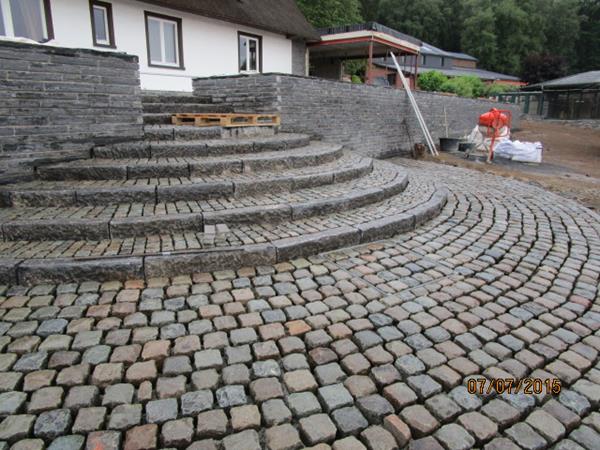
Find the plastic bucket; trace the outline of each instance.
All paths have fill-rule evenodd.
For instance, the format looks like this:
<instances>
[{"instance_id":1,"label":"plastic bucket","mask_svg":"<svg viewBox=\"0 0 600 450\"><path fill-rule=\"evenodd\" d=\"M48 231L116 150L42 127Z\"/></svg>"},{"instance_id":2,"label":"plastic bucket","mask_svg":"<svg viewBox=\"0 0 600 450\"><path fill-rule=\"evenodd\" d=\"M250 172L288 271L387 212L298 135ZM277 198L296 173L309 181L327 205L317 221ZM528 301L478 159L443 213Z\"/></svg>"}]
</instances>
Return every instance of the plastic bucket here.
<instances>
[{"instance_id":1,"label":"plastic bucket","mask_svg":"<svg viewBox=\"0 0 600 450\"><path fill-rule=\"evenodd\" d=\"M461 152L465 152L473 150L475 148L475 144L474 143L466 142L461 142L460 144L459 142L458 151Z\"/></svg>"},{"instance_id":2,"label":"plastic bucket","mask_svg":"<svg viewBox=\"0 0 600 450\"><path fill-rule=\"evenodd\" d=\"M443 152L447 152L458 151L459 146L460 142L460 139L456 138L441 138L439 139L440 143L440 150Z\"/></svg>"}]
</instances>

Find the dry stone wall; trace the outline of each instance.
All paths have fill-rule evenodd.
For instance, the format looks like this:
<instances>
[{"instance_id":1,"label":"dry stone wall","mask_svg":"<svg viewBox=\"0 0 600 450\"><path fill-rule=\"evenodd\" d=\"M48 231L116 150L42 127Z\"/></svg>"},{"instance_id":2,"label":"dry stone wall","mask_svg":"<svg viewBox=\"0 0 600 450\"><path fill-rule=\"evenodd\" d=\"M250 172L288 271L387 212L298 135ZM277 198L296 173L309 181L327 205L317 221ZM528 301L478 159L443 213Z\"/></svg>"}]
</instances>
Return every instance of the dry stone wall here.
<instances>
[{"instance_id":1,"label":"dry stone wall","mask_svg":"<svg viewBox=\"0 0 600 450\"><path fill-rule=\"evenodd\" d=\"M405 91L386 87L351 84L317 78L278 74L264 75L200 78L193 81L195 95L211 96L214 102L232 106L236 112L279 112L282 117L282 127L284 131L309 132L319 136L325 140L342 143L366 155L381 157L408 151L414 142L423 142L422 135ZM446 119L451 136L459 137L469 133L477 122L478 116L494 106L513 110L514 126L518 125L519 110L514 105L502 104L493 101L469 99L446 95L424 92L415 92L417 101L434 138L443 137L446 131Z\"/></svg>"},{"instance_id":2,"label":"dry stone wall","mask_svg":"<svg viewBox=\"0 0 600 450\"><path fill-rule=\"evenodd\" d=\"M124 54L0 41L0 182L30 176L33 167L43 163L88 155L93 144L142 137L142 111L137 57Z\"/></svg>"}]
</instances>

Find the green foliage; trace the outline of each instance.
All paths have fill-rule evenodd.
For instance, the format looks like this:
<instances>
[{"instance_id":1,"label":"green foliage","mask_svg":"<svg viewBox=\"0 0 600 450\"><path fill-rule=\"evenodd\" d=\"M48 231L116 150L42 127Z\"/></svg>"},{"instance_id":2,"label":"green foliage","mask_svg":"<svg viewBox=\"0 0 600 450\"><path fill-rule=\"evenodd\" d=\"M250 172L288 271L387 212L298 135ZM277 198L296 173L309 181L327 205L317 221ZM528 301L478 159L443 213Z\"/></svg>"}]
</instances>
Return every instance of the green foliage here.
<instances>
[{"instance_id":1,"label":"green foliage","mask_svg":"<svg viewBox=\"0 0 600 450\"><path fill-rule=\"evenodd\" d=\"M453 93L459 96L464 97L475 98L483 96L485 94L486 86L479 78L472 76L462 76L449 79L443 83L440 89L442 92Z\"/></svg>"},{"instance_id":2,"label":"green foliage","mask_svg":"<svg viewBox=\"0 0 600 450\"><path fill-rule=\"evenodd\" d=\"M461 35L462 49L465 52L471 54L479 59L480 67L491 68L495 67L498 56L498 45L495 27L495 18L491 1L483 2L478 2L475 0L471 0L467 6L472 13L464 22Z\"/></svg>"},{"instance_id":3,"label":"green foliage","mask_svg":"<svg viewBox=\"0 0 600 450\"><path fill-rule=\"evenodd\" d=\"M361 7L360 11L362 16L365 21L376 21L378 17L377 17L381 1L382 0L361 0Z\"/></svg>"},{"instance_id":4,"label":"green foliage","mask_svg":"<svg viewBox=\"0 0 600 450\"><path fill-rule=\"evenodd\" d=\"M357 76L360 78L364 78L366 74L366 68L367 64L366 60L348 60L344 62L344 72L349 75L353 76Z\"/></svg>"},{"instance_id":5,"label":"green foliage","mask_svg":"<svg viewBox=\"0 0 600 450\"><path fill-rule=\"evenodd\" d=\"M400 31L431 43L439 42L441 39L441 26L445 23L446 19L444 16L444 0L380 0L379 9L377 16L377 21Z\"/></svg>"},{"instance_id":6,"label":"green foliage","mask_svg":"<svg viewBox=\"0 0 600 450\"><path fill-rule=\"evenodd\" d=\"M576 46L577 60L577 70L582 71L596 70L600 69L600 40L600 1L596 0L580 0L579 16L580 18L580 32L578 37Z\"/></svg>"},{"instance_id":7,"label":"green foliage","mask_svg":"<svg viewBox=\"0 0 600 450\"><path fill-rule=\"evenodd\" d=\"M492 83L485 86L484 94L483 96L487 97L491 97L508 92L512 92L518 89L514 86L503 84L496 83Z\"/></svg>"},{"instance_id":8,"label":"green foliage","mask_svg":"<svg viewBox=\"0 0 600 450\"><path fill-rule=\"evenodd\" d=\"M471 54L479 59L479 67L508 74L521 75L526 69L526 59L529 55L542 54L565 59L569 74L579 71L600 69L600 0L297 0L299 5L313 25L320 27L348 24L374 20L449 51L458 51Z\"/></svg>"},{"instance_id":9,"label":"green foliage","mask_svg":"<svg viewBox=\"0 0 600 450\"><path fill-rule=\"evenodd\" d=\"M556 55L532 53L524 59L521 72L521 76L523 80L529 83L535 83L558 78L565 76L567 72L566 67L566 62L565 58Z\"/></svg>"},{"instance_id":10,"label":"green foliage","mask_svg":"<svg viewBox=\"0 0 600 450\"><path fill-rule=\"evenodd\" d=\"M363 82L360 76L356 75L352 75L351 78L351 82L354 84L362 84Z\"/></svg>"},{"instance_id":11,"label":"green foliage","mask_svg":"<svg viewBox=\"0 0 600 450\"><path fill-rule=\"evenodd\" d=\"M420 74L418 78L418 85L419 89L426 91L440 91L443 84L447 82L449 78L440 72L436 71L431 71Z\"/></svg>"},{"instance_id":12,"label":"green foliage","mask_svg":"<svg viewBox=\"0 0 600 450\"><path fill-rule=\"evenodd\" d=\"M430 71L419 75L418 84L420 89L426 91L432 91L452 93L464 97L469 97L473 98L482 97L490 97L507 92L513 91L517 88L513 86L498 83L484 84L479 78L472 76L466 76L449 78L440 72L436 71Z\"/></svg>"},{"instance_id":13,"label":"green foliage","mask_svg":"<svg viewBox=\"0 0 600 450\"><path fill-rule=\"evenodd\" d=\"M360 0L297 0L298 5L311 24L316 28L323 28L333 26L345 25L363 22L363 19L360 12L361 6Z\"/></svg>"}]
</instances>

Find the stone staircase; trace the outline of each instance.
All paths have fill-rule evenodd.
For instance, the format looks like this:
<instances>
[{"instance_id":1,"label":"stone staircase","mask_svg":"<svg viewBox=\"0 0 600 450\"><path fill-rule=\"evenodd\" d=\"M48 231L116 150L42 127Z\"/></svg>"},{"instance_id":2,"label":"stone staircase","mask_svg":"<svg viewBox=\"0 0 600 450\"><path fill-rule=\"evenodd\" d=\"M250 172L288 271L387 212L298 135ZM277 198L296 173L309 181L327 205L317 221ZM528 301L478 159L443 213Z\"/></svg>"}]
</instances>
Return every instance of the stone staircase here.
<instances>
[{"instance_id":1,"label":"stone staircase","mask_svg":"<svg viewBox=\"0 0 600 450\"><path fill-rule=\"evenodd\" d=\"M316 141L308 135L281 133L270 127L236 129L180 127L163 124L150 124L145 126L145 140L95 147L88 159L38 167L36 181L0 186L0 283L24 284L171 276L184 273L269 264L387 237L410 230L439 213L446 200L446 192L436 188L434 183L413 183L404 169L396 165L360 156L331 143ZM205 107L201 99L183 97L156 97L144 103L148 115L171 114L178 105Z\"/></svg>"},{"instance_id":2,"label":"stone staircase","mask_svg":"<svg viewBox=\"0 0 600 450\"><path fill-rule=\"evenodd\" d=\"M193 96L185 93L179 93L147 92L142 98L142 104L144 116L144 123L150 125L167 124L171 124L171 116L175 113L224 113L233 112L232 108L228 106L212 103L212 97Z\"/></svg>"}]
</instances>

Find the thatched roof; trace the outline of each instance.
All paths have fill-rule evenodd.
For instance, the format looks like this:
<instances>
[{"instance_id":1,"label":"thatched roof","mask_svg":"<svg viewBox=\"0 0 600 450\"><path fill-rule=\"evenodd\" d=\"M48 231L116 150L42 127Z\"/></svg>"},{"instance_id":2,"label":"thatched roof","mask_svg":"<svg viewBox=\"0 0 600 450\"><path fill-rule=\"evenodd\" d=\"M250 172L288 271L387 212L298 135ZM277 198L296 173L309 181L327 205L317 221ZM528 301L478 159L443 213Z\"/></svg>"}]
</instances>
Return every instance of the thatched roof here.
<instances>
[{"instance_id":1,"label":"thatched roof","mask_svg":"<svg viewBox=\"0 0 600 450\"><path fill-rule=\"evenodd\" d=\"M308 22L296 4L295 0L141 0L144 2L191 13L274 32L297 38L302 38L308 40L319 40L319 35L316 31Z\"/></svg>"}]
</instances>

